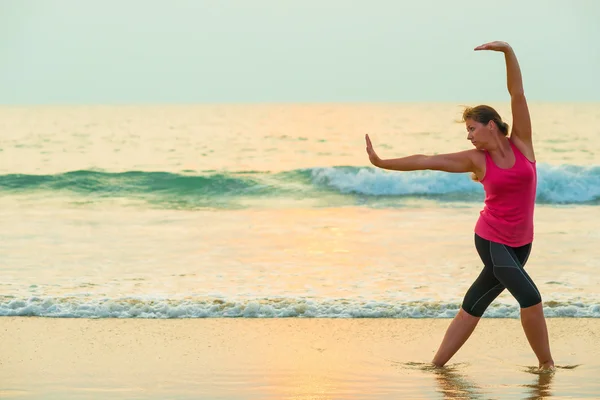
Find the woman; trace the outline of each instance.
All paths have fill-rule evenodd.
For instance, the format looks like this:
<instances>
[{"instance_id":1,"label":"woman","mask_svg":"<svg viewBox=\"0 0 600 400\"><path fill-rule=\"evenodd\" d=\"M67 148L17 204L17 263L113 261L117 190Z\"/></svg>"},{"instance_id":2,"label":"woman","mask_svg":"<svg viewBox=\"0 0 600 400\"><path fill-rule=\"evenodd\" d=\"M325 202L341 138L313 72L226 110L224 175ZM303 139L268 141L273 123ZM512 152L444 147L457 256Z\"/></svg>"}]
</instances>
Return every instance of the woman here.
<instances>
[{"instance_id":1,"label":"woman","mask_svg":"<svg viewBox=\"0 0 600 400\"><path fill-rule=\"evenodd\" d=\"M507 43L497 41L478 46L475 50L490 50L504 53L507 73L507 84L511 99L513 125L509 137L508 126L493 108L484 105L466 109L463 114L468 134L467 138L476 148L456 153L435 155L413 155L402 158L381 160L377 155L367 134L366 136L367 152L372 164L380 168L399 171L434 170L458 173L471 172L473 179L482 183L485 193L485 204L475 227L475 246L485 266L479 276L466 293L461 308L447 330L442 342L432 362L441 367L454 355L470 336L489 304L506 288L518 300L522 325L528 340L539 361L540 369L554 369L554 362L551 355L546 324L539 291L524 269L533 242L533 218L536 190L537 177L530 116L524 92L519 64L512 48Z\"/></svg>"}]
</instances>

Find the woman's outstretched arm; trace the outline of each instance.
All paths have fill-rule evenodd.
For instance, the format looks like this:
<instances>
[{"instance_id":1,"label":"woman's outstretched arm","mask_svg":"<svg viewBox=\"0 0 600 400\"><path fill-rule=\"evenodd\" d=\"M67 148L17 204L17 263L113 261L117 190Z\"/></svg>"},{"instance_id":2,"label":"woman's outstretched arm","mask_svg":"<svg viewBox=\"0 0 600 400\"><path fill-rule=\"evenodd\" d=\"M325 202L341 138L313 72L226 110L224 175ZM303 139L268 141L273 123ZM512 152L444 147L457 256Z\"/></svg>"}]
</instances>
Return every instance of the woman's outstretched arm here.
<instances>
[{"instance_id":1,"label":"woman's outstretched arm","mask_svg":"<svg viewBox=\"0 0 600 400\"><path fill-rule=\"evenodd\" d=\"M475 48L476 51L483 50L489 50L502 52L505 57L507 80L507 86L511 99L512 119L513 117L511 137L517 137L526 144L531 145L532 141L532 129L530 115L524 92L522 76L520 68L515 52L507 42L496 41L481 45Z\"/></svg>"},{"instance_id":2,"label":"woman's outstretched arm","mask_svg":"<svg viewBox=\"0 0 600 400\"><path fill-rule=\"evenodd\" d=\"M474 160L476 149L468 150L460 152L434 155L430 155L416 154L405 157L392 159L381 159L374 150L370 138L366 134L367 153L372 164L380 168L384 169L400 171L433 170L458 173L475 172L475 164Z\"/></svg>"}]
</instances>

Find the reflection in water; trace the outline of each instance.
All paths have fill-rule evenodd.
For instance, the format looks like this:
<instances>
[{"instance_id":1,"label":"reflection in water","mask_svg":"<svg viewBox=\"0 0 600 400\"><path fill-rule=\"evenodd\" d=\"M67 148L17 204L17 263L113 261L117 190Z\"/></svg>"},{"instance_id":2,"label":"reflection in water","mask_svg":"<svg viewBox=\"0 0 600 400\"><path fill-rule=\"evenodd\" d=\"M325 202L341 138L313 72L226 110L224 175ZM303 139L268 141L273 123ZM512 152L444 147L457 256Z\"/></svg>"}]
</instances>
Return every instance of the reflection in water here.
<instances>
[{"instance_id":1,"label":"reflection in water","mask_svg":"<svg viewBox=\"0 0 600 400\"><path fill-rule=\"evenodd\" d=\"M428 363L419 363L409 362L400 364L405 368L416 369L434 374L439 387L438 391L443 394L444 399L477 399L482 398L482 393L480 388L466 378L465 375L458 372L458 368L466 364L451 364L440 368Z\"/></svg>"},{"instance_id":2,"label":"reflection in water","mask_svg":"<svg viewBox=\"0 0 600 400\"><path fill-rule=\"evenodd\" d=\"M441 368L434 368L435 377L439 387L439 391L444 395L444 399L476 399L481 398L481 390L472 382L466 379L464 375L457 372L455 367L443 367Z\"/></svg>"},{"instance_id":3,"label":"reflection in water","mask_svg":"<svg viewBox=\"0 0 600 400\"><path fill-rule=\"evenodd\" d=\"M552 396L551 387L551 383L555 374L555 370L549 370L541 371L536 367L528 367L527 372L538 375L532 384L524 385L524 387L530 388L528 395L525 399L530 400L540 400L548 398Z\"/></svg>"},{"instance_id":4,"label":"reflection in water","mask_svg":"<svg viewBox=\"0 0 600 400\"><path fill-rule=\"evenodd\" d=\"M540 400L552 397L551 384L557 370L561 369L565 369L569 370L577 368L580 365L566 365L562 366L557 366L552 370L541 370L537 367L527 367L524 371L536 375L534 382L532 384L522 385L530 389L528 397L525 398L528 400Z\"/></svg>"},{"instance_id":5,"label":"reflection in water","mask_svg":"<svg viewBox=\"0 0 600 400\"><path fill-rule=\"evenodd\" d=\"M468 379L465 374L458 371L466 364L451 364L441 368L432 365L428 363L419 363L409 362L407 363L393 363L400 365L404 368L412 369L416 369L433 374L438 385L438 391L442 394L444 399L478 399L483 398L484 390ZM532 383L521 385L521 386L529 389L527 393L525 399L530 400L541 400L550 398L552 394L551 388L553 379L557 370L564 369L568 370L577 368L580 365L566 365L564 366L558 366L553 370L541 370L537 367L526 367L524 371L525 372L535 375L535 379Z\"/></svg>"}]
</instances>

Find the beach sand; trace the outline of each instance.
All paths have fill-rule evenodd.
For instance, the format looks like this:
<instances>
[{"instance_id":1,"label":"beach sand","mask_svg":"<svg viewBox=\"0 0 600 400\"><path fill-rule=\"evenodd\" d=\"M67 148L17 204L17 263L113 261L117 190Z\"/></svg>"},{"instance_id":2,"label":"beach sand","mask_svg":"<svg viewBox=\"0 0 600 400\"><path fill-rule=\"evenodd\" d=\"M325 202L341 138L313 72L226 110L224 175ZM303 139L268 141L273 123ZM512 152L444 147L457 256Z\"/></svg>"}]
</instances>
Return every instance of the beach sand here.
<instances>
[{"instance_id":1,"label":"beach sand","mask_svg":"<svg viewBox=\"0 0 600 400\"><path fill-rule=\"evenodd\" d=\"M0 321L0 398L43 399L107 398L116 399L146 398L223 399L485 399L600 398L600 319L548 319L552 350L558 368L554 374L536 374L537 362L524 336L519 320L483 318L471 338L445 368L435 369L428 366L450 320L446 319L184 319L159 320L139 319L61 319L29 317L2 317Z\"/></svg>"}]
</instances>

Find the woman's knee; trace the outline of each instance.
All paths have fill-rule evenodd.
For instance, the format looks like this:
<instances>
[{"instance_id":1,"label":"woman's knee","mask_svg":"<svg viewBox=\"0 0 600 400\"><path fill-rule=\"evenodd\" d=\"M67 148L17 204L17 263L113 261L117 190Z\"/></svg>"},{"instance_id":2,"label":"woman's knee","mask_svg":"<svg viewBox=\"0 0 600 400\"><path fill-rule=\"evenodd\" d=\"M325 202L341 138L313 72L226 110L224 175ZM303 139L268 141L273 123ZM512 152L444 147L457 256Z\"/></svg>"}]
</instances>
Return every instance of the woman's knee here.
<instances>
[{"instance_id":1,"label":"woman's knee","mask_svg":"<svg viewBox=\"0 0 600 400\"><path fill-rule=\"evenodd\" d=\"M467 310L463 304L459 310L459 311L456 316L457 320L458 319L469 321L473 321L477 320L477 321L482 317L484 310L473 309Z\"/></svg>"},{"instance_id":2,"label":"woman's knee","mask_svg":"<svg viewBox=\"0 0 600 400\"><path fill-rule=\"evenodd\" d=\"M530 309L536 306L541 307L542 305L542 300L540 295L537 292L532 294L526 298L521 299L517 299L519 303L521 309Z\"/></svg>"}]
</instances>

